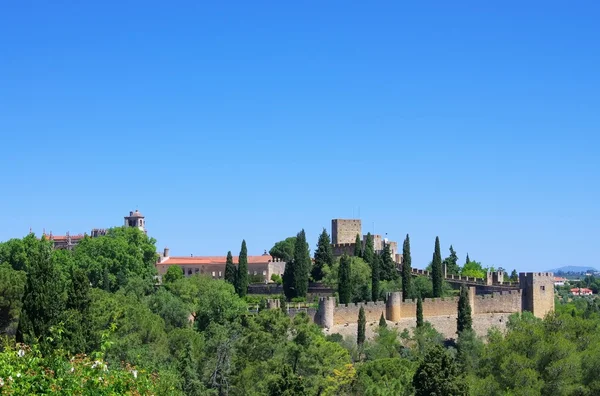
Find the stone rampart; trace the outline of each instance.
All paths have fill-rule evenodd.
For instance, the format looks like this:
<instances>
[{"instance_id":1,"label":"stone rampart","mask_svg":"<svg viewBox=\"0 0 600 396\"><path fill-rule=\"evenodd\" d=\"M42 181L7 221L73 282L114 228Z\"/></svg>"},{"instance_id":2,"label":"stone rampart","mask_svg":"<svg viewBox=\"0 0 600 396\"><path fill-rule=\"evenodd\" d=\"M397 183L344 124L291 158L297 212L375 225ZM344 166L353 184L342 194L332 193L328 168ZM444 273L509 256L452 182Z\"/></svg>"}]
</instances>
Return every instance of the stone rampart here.
<instances>
[{"instance_id":1,"label":"stone rampart","mask_svg":"<svg viewBox=\"0 0 600 396\"><path fill-rule=\"evenodd\" d=\"M341 324L357 322L360 308L363 307L364 309L366 320L368 322L374 322L379 320L382 312L385 318L386 312L386 306L384 302L380 301L376 302L371 302L339 305L335 307L334 316L334 324Z\"/></svg>"},{"instance_id":2,"label":"stone rampart","mask_svg":"<svg viewBox=\"0 0 600 396\"><path fill-rule=\"evenodd\" d=\"M440 298L424 299L422 300L423 312L423 318L438 316L457 315L458 297L449 297L447 298ZM401 318L416 318L416 310L417 300L405 300L401 306Z\"/></svg>"},{"instance_id":3,"label":"stone rampart","mask_svg":"<svg viewBox=\"0 0 600 396\"><path fill-rule=\"evenodd\" d=\"M510 313L521 312L522 300L522 294L521 290L508 290L510 291L495 292L491 294L481 295L474 296L472 311L473 314L495 313Z\"/></svg>"}]
</instances>

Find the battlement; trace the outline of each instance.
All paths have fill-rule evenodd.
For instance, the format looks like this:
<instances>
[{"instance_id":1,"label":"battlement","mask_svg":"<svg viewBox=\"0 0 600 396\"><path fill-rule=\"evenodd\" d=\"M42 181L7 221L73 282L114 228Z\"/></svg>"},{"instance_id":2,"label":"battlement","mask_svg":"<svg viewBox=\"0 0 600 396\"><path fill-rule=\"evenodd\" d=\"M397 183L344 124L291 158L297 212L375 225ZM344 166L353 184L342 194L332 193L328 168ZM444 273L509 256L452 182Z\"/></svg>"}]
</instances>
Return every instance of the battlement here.
<instances>
[{"instance_id":1,"label":"battlement","mask_svg":"<svg viewBox=\"0 0 600 396\"><path fill-rule=\"evenodd\" d=\"M332 247L335 248L350 247L354 247L355 245L355 243L340 243L336 244L332 244Z\"/></svg>"}]
</instances>

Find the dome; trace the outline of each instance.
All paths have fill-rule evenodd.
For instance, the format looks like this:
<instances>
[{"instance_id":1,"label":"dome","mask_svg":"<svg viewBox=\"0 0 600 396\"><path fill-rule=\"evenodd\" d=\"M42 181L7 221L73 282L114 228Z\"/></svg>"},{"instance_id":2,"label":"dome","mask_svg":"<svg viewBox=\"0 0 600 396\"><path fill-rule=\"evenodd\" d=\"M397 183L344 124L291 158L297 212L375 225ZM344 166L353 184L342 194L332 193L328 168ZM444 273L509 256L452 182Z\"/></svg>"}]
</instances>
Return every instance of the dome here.
<instances>
[{"instance_id":1,"label":"dome","mask_svg":"<svg viewBox=\"0 0 600 396\"><path fill-rule=\"evenodd\" d=\"M130 212L130 216L128 217L137 217L142 218L144 217L139 210L136 209L135 212Z\"/></svg>"}]
</instances>

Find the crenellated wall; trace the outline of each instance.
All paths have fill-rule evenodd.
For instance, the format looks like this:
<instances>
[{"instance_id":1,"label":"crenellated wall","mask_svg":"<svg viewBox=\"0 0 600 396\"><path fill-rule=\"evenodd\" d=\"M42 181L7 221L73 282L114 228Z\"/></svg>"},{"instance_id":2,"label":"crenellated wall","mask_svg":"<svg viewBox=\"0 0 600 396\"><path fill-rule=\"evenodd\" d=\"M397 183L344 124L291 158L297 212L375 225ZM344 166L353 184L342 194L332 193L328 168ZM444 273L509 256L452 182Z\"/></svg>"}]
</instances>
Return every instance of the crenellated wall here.
<instances>
[{"instance_id":1,"label":"crenellated wall","mask_svg":"<svg viewBox=\"0 0 600 396\"><path fill-rule=\"evenodd\" d=\"M381 301L377 302L371 302L351 304L339 305L335 307L334 316L334 324L343 324L356 322L358 318L360 308L363 307L365 312L366 321L371 322L378 321L382 313L386 317L386 304Z\"/></svg>"},{"instance_id":2,"label":"crenellated wall","mask_svg":"<svg viewBox=\"0 0 600 396\"><path fill-rule=\"evenodd\" d=\"M521 290L511 290L509 291L495 292L491 294L481 295L474 296L474 302L472 305L472 314L499 313L513 313L522 311L522 294Z\"/></svg>"}]
</instances>

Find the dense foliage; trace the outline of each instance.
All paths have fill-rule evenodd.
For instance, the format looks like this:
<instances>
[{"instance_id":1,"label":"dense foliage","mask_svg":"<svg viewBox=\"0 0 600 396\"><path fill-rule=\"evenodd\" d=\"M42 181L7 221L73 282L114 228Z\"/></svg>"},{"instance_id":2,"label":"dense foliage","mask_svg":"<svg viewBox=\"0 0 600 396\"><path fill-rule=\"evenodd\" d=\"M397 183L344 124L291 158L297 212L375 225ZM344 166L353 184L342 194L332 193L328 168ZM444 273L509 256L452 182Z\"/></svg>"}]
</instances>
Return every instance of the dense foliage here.
<instances>
[{"instance_id":1,"label":"dense foliage","mask_svg":"<svg viewBox=\"0 0 600 396\"><path fill-rule=\"evenodd\" d=\"M231 283L197 275L186 277L174 270L160 286L153 283L154 269L147 246L155 242L137 229L116 229L101 237L91 239L71 251L52 251L48 241L30 236L0 244L0 316L4 341L0 345L0 390L1 394L116 395L379 395L600 395L600 305L597 299L559 295L556 311L542 320L528 313L510 315L505 333L493 329L483 338L471 331L467 291L461 292L456 340L445 340L422 316L421 297L417 303L418 327L403 331L383 317L367 322L365 311L360 309L360 325L343 335L314 326L304 312L288 317L284 299L281 309L248 310L250 297L240 298ZM345 257L343 267L349 267L350 302L371 299L372 274L370 265L359 257ZM324 282L338 290L342 264L339 259L323 267ZM412 279L416 296L433 296L432 279L420 277ZM123 268L115 267L115 260L123 260ZM303 250L293 256L305 257ZM382 290L391 284L382 282Z\"/></svg>"}]
</instances>

